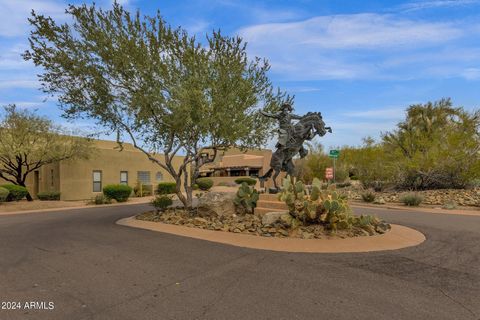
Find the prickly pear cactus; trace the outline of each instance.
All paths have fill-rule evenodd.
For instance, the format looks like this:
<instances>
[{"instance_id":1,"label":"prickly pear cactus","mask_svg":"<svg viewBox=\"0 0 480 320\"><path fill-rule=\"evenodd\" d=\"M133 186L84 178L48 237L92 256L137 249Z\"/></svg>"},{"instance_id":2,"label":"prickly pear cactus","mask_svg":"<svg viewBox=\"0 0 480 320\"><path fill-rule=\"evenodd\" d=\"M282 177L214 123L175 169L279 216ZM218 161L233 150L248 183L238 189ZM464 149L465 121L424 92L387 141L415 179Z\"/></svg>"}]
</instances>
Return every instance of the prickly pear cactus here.
<instances>
[{"instance_id":1,"label":"prickly pear cactus","mask_svg":"<svg viewBox=\"0 0 480 320\"><path fill-rule=\"evenodd\" d=\"M315 178L312 183L311 193L309 194L303 183L292 178L290 179L284 179L282 192L279 195L279 200L285 202L289 209L289 213L295 218L305 223L320 223L325 224L327 228L334 230L341 229L349 229L352 225L352 215L346 197L342 196L333 188L322 189L322 184L320 180Z\"/></svg>"},{"instance_id":2,"label":"prickly pear cactus","mask_svg":"<svg viewBox=\"0 0 480 320\"><path fill-rule=\"evenodd\" d=\"M242 211L244 212L253 213L253 211L256 206L256 204L259 199L259 195L257 191L253 188L249 186L246 182L243 182L239 188L237 192L236 196L233 201L236 207L237 207L237 211Z\"/></svg>"}]
</instances>

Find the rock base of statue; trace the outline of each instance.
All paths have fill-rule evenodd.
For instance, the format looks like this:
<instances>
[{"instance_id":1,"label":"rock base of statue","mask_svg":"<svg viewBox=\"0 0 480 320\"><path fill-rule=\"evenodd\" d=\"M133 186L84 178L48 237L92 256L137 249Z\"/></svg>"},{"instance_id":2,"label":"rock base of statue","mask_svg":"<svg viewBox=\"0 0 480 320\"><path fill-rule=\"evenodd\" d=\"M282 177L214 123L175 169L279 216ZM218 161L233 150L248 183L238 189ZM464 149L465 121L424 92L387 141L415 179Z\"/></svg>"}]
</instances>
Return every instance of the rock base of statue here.
<instances>
[{"instance_id":1,"label":"rock base of statue","mask_svg":"<svg viewBox=\"0 0 480 320\"><path fill-rule=\"evenodd\" d=\"M274 194L260 194L259 201L258 199L257 206L254 211L256 215L262 216L267 213L272 212L279 212L284 213L288 211L288 209L287 205L283 202L278 200L278 196Z\"/></svg>"}]
</instances>

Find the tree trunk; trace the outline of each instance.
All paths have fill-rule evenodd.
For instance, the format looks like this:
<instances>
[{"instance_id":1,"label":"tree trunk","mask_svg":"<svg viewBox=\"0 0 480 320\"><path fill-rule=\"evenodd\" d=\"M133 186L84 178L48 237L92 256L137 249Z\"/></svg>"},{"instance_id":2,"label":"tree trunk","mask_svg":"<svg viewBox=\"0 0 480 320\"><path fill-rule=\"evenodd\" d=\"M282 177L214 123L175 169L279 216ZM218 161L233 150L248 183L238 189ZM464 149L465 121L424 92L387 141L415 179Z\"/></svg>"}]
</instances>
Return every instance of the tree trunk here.
<instances>
[{"instance_id":1,"label":"tree trunk","mask_svg":"<svg viewBox=\"0 0 480 320\"><path fill-rule=\"evenodd\" d=\"M177 179L176 180L176 193L179 201L182 202L183 205L186 210L188 210L192 208L192 205L191 196L189 200L188 196L188 192L187 194L187 198L182 192L181 187L181 179L179 178Z\"/></svg>"},{"instance_id":2,"label":"tree trunk","mask_svg":"<svg viewBox=\"0 0 480 320\"><path fill-rule=\"evenodd\" d=\"M29 201L33 201L33 199L28 190L27 188L27 192L26 199ZM26 186L24 182L20 182L19 185L25 187L26 189Z\"/></svg>"}]
</instances>

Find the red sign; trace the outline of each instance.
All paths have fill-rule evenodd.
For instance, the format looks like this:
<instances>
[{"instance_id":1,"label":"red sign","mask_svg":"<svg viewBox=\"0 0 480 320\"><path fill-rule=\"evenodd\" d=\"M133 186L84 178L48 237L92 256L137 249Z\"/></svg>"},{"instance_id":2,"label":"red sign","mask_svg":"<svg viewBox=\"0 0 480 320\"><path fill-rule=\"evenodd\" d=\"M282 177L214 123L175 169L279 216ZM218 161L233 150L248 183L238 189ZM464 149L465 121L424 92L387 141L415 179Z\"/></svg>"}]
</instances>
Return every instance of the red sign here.
<instances>
[{"instance_id":1,"label":"red sign","mask_svg":"<svg viewBox=\"0 0 480 320\"><path fill-rule=\"evenodd\" d=\"M330 180L331 178L332 180L334 176L333 173L333 168L329 167L327 169L326 167L325 174L325 179Z\"/></svg>"}]
</instances>

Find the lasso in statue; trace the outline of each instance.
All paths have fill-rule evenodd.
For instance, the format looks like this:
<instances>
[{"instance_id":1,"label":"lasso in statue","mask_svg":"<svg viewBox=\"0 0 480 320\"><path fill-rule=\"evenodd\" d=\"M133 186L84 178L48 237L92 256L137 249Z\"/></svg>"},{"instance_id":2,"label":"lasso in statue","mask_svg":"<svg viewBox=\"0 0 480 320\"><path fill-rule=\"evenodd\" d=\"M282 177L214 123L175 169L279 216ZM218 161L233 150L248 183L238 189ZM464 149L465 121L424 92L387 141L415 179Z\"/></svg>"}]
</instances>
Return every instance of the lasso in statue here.
<instances>
[{"instance_id":1,"label":"lasso in statue","mask_svg":"<svg viewBox=\"0 0 480 320\"><path fill-rule=\"evenodd\" d=\"M307 140L312 140L316 135L323 136L328 132L332 132L331 128L325 126L320 112L309 112L303 116L299 116L292 113L293 109L290 104L286 103L281 106L281 112L273 114L262 112L263 115L272 118L277 119L279 122L277 149L272 156L269 169L266 174L259 178L262 182L273 176L275 190L278 190L276 179L281 172L286 172L288 176L293 176L295 169L292 158L298 154L303 158L309 153L302 144ZM292 125L292 120L299 120L296 124Z\"/></svg>"}]
</instances>

